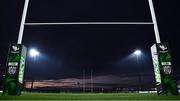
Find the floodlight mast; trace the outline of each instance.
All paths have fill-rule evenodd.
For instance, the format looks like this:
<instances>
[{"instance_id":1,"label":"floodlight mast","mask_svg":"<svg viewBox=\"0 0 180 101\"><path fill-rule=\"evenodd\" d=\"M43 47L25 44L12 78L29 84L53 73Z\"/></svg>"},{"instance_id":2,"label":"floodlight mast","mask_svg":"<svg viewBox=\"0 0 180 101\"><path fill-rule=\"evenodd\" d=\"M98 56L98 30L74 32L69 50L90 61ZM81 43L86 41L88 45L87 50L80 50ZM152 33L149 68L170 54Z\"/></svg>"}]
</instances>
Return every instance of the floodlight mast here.
<instances>
[{"instance_id":1,"label":"floodlight mast","mask_svg":"<svg viewBox=\"0 0 180 101\"><path fill-rule=\"evenodd\" d=\"M55 23L25 23L27 12L29 1L30 0L25 0L23 12L21 22L19 33L18 40L18 42L16 43L21 44L22 44L22 40L23 36L24 28L25 25L32 26L37 25L35 26L44 25L86 25L90 24L97 25L113 25L111 24L116 25L128 25L126 24L130 25L128 24L132 25L136 25L143 24L141 25L148 24L152 24L154 25L154 29L156 41L156 43L161 43L160 38L159 31L158 27L155 13L153 4L152 0L148 0L149 2L150 10L153 23L145 22L71 22L73 23L69 22Z\"/></svg>"}]
</instances>

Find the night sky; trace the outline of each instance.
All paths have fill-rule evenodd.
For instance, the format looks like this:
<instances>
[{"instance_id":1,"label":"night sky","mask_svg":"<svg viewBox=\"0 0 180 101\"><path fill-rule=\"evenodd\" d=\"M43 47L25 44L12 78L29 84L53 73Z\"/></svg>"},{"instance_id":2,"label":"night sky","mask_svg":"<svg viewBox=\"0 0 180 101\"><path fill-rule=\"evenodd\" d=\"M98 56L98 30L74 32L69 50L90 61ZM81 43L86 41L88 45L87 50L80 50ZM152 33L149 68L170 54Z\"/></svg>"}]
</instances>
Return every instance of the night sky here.
<instances>
[{"instance_id":1,"label":"night sky","mask_svg":"<svg viewBox=\"0 0 180 101\"><path fill-rule=\"evenodd\" d=\"M154 30L152 25L62 25L58 26L26 26L24 31L23 44L29 48L37 48L40 52L40 56L34 60L28 54L27 58L25 74L25 79L53 79L76 78L81 78L84 70L86 71L86 75L89 76L92 69L95 76L101 76L112 75L120 77L126 75L136 76L140 71L144 76L148 75L146 79L150 81L154 81L153 71L153 67L151 59L150 48L155 42ZM130 21L137 22L152 22L148 2L148 0L30 0L26 22L76 22L83 21L81 22L94 21L115 21L126 22ZM172 54L174 58L173 60L174 64L174 73L179 81L178 75L180 72L180 48L178 44L180 42L178 34L180 33L179 22L179 7L178 0L153 0L159 28L162 43L163 42L169 42ZM1 0L0 4L0 57L1 71L4 72L9 43L17 43L18 34L24 2L24 0ZM135 49L141 49L143 54L139 59L138 64L135 57L131 55Z\"/></svg>"}]
</instances>

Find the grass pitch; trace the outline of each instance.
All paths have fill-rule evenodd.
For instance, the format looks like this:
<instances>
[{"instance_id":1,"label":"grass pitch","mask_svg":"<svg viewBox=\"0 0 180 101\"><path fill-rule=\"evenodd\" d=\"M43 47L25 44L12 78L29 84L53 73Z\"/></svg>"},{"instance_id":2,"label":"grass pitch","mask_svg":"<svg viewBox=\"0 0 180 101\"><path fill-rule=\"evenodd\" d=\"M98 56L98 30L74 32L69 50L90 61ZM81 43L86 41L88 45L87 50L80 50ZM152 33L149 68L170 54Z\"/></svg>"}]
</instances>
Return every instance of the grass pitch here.
<instances>
[{"instance_id":1,"label":"grass pitch","mask_svg":"<svg viewBox=\"0 0 180 101\"><path fill-rule=\"evenodd\" d=\"M100 101L104 100L108 101L117 100L148 100L148 101L161 100L165 101L166 100L173 100L180 101L180 96L159 96L155 94L147 94L131 93L74 93L76 94L72 93L24 93L20 96L1 96L0 94L0 100L32 100L67 100L71 101L75 100L77 101L79 100L84 101L82 100Z\"/></svg>"}]
</instances>

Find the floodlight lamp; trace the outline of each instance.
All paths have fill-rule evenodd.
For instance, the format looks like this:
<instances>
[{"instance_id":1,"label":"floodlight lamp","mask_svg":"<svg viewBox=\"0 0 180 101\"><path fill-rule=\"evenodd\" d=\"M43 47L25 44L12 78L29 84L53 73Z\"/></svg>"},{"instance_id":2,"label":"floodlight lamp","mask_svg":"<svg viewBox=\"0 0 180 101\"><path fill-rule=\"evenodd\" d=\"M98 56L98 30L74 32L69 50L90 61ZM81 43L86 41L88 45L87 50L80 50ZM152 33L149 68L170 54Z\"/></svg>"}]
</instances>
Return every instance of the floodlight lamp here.
<instances>
[{"instance_id":1,"label":"floodlight lamp","mask_svg":"<svg viewBox=\"0 0 180 101\"><path fill-rule=\"evenodd\" d=\"M141 53L141 50L138 50L134 51L134 54L137 56L141 55L142 51Z\"/></svg>"},{"instance_id":2,"label":"floodlight lamp","mask_svg":"<svg viewBox=\"0 0 180 101\"><path fill-rule=\"evenodd\" d=\"M40 53L35 49L31 49L30 52L30 56L34 57L39 56Z\"/></svg>"}]
</instances>

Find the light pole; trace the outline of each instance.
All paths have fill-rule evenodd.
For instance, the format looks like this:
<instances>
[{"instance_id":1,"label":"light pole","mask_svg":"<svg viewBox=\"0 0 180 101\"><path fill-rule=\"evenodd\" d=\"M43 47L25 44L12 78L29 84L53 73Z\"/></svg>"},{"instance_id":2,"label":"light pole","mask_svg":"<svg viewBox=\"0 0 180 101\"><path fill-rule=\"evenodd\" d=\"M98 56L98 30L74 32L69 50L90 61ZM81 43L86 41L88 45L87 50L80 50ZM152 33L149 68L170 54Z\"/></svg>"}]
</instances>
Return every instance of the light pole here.
<instances>
[{"instance_id":1,"label":"light pole","mask_svg":"<svg viewBox=\"0 0 180 101\"><path fill-rule=\"evenodd\" d=\"M83 94L85 91L85 69L83 69Z\"/></svg>"},{"instance_id":2,"label":"light pole","mask_svg":"<svg viewBox=\"0 0 180 101\"><path fill-rule=\"evenodd\" d=\"M37 49L31 48L33 49L30 49L29 53L31 57L33 57L35 63L36 57L40 55L39 51ZM33 89L33 82L34 80L32 78L31 89Z\"/></svg>"},{"instance_id":3,"label":"light pole","mask_svg":"<svg viewBox=\"0 0 180 101\"><path fill-rule=\"evenodd\" d=\"M91 67L91 92L93 92L93 69Z\"/></svg>"},{"instance_id":4,"label":"light pole","mask_svg":"<svg viewBox=\"0 0 180 101\"><path fill-rule=\"evenodd\" d=\"M139 56L143 55L142 54L141 50L138 49L134 51L134 55L136 56L137 64L139 67ZM139 92L141 89L141 74L139 70L138 69L139 82Z\"/></svg>"}]
</instances>

